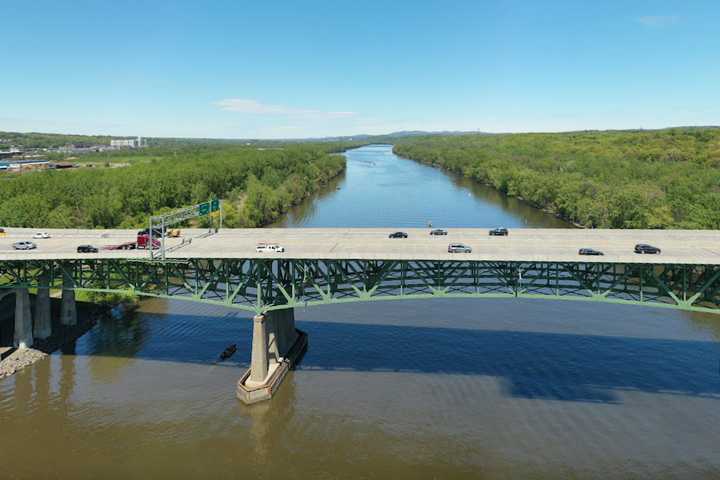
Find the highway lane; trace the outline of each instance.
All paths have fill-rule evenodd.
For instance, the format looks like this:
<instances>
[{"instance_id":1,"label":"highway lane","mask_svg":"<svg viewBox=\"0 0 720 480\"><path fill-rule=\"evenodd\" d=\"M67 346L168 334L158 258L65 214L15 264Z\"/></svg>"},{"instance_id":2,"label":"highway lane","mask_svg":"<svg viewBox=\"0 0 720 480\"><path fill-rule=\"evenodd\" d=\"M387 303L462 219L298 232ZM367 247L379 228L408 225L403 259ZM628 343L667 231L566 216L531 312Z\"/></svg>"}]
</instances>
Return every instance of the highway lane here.
<instances>
[{"instance_id":1,"label":"highway lane","mask_svg":"<svg viewBox=\"0 0 720 480\"><path fill-rule=\"evenodd\" d=\"M225 229L206 238L197 238L204 230L183 230L186 241L192 238L191 243L167 254L167 258L261 258L266 257L320 259L476 260L513 261L653 263L703 264L720 264L720 231L656 230L512 229L508 237L493 237L488 235L488 229L448 228L448 236L431 236L428 229L401 229L409 234L408 239L389 239L388 234L395 230L384 228L269 228L265 229ZM30 240L36 230L6 228L7 236L0 239L0 260L100 258L147 258L148 252L143 250L127 251L102 250L96 254L77 254L76 247L82 244L90 244L99 248L135 240L136 230L64 230L46 229L53 238L33 240L39 247L32 251L14 251L11 244L19 240ZM286 253L256 253L255 246L261 242L275 242L285 247ZM662 249L661 255L641 255L633 253L635 243L649 243ZM465 243L473 248L472 254L448 254L447 247L450 242ZM580 256L578 250L586 247L602 251L606 254L600 257ZM183 239L166 239L168 247L180 243Z\"/></svg>"}]
</instances>

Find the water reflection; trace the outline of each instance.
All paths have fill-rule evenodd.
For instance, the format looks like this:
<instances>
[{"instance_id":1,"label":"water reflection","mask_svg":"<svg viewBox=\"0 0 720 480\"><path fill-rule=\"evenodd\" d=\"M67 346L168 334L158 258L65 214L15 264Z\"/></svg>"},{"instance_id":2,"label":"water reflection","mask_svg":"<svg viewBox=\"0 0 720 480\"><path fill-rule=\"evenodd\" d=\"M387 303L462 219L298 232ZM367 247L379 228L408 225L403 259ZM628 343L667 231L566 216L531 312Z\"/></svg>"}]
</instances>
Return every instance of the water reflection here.
<instances>
[{"instance_id":1,"label":"water reflection","mask_svg":"<svg viewBox=\"0 0 720 480\"><path fill-rule=\"evenodd\" d=\"M141 350L147 341L151 331L149 322L136 314L132 313L119 319L108 316L99 319L96 326L83 338L83 353L87 355L110 357L96 362L90 362L89 366L94 380L109 383L117 381L123 371L133 363L133 359Z\"/></svg>"},{"instance_id":2,"label":"water reflection","mask_svg":"<svg viewBox=\"0 0 720 480\"><path fill-rule=\"evenodd\" d=\"M282 442L282 436L287 435L289 426L295 422L296 386L294 372L290 371L286 377L281 388L273 399L273 402L260 403L248 407L239 403L237 405L237 414L249 420L249 430L252 441L252 448L253 454L260 463L272 463L275 452L275 447Z\"/></svg>"}]
</instances>

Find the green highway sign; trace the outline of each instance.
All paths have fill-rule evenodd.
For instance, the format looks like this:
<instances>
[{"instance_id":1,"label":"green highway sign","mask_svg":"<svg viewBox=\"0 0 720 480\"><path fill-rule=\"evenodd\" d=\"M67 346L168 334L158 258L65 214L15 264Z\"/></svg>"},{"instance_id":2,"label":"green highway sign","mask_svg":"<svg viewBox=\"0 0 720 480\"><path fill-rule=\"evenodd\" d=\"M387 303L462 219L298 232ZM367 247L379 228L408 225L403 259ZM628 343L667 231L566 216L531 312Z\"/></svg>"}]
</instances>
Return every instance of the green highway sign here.
<instances>
[{"instance_id":1,"label":"green highway sign","mask_svg":"<svg viewBox=\"0 0 720 480\"><path fill-rule=\"evenodd\" d=\"M220 207L220 203L219 199L213 199L210 203L210 211L213 212L219 211Z\"/></svg>"},{"instance_id":2,"label":"green highway sign","mask_svg":"<svg viewBox=\"0 0 720 480\"><path fill-rule=\"evenodd\" d=\"M198 211L199 215L208 215L210 212L210 204L211 203L207 202L198 205Z\"/></svg>"}]
</instances>

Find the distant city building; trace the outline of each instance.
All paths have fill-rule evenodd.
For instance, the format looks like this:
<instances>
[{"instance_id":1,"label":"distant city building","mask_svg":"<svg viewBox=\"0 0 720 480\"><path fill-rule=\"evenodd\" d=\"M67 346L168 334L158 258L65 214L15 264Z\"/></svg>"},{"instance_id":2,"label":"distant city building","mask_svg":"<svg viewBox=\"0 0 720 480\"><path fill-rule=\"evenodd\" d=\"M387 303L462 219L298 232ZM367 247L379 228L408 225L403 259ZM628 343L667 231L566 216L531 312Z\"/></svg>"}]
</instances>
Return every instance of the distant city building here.
<instances>
[{"instance_id":1,"label":"distant city building","mask_svg":"<svg viewBox=\"0 0 720 480\"><path fill-rule=\"evenodd\" d=\"M138 136L137 138L117 139L111 139L110 146L116 148L141 148L147 146L147 142L143 138Z\"/></svg>"}]
</instances>

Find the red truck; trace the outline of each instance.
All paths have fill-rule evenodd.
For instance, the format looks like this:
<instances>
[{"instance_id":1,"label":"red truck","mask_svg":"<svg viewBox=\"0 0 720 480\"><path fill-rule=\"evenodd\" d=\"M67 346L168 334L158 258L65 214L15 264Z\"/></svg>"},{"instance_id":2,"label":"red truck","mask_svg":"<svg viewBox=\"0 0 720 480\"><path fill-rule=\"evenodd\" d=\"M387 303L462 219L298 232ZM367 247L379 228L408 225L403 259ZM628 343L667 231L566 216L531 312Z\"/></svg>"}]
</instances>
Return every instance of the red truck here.
<instances>
[{"instance_id":1,"label":"red truck","mask_svg":"<svg viewBox=\"0 0 720 480\"><path fill-rule=\"evenodd\" d=\"M150 238L148 234L138 234L137 239L137 249L146 249L150 248L149 242ZM161 247L161 242L157 238L153 237L152 242L152 249L157 249Z\"/></svg>"}]
</instances>

